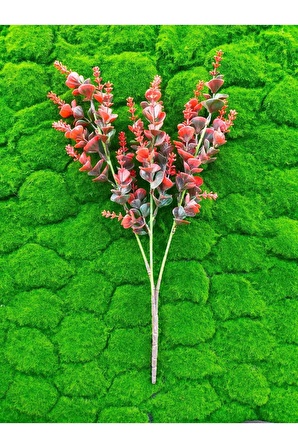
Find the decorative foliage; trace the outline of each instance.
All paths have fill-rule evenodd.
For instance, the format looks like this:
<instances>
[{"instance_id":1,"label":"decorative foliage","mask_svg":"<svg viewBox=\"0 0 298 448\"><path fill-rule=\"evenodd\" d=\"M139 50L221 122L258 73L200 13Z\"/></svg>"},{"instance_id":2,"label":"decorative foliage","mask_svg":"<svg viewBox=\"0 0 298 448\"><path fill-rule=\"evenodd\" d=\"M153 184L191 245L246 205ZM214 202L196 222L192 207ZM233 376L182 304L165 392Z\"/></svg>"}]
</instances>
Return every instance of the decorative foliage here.
<instances>
[{"instance_id":1,"label":"decorative foliage","mask_svg":"<svg viewBox=\"0 0 298 448\"><path fill-rule=\"evenodd\" d=\"M86 79L77 72L70 70L59 61L55 61L54 66L66 79L65 83L75 97L69 105L54 92L48 92L48 97L58 108L61 119L53 123L53 128L65 135L71 142L66 145L66 152L74 161L80 164L80 171L87 172L94 182L109 183L111 187L111 201L123 207L125 213L105 210L101 213L104 217L118 220L124 229L131 229L135 235L146 267L151 287L152 335L152 383L156 383L158 339L158 299L163 274L172 239L178 225L190 224L189 218L195 217L200 211L202 201L206 199L216 200L218 194L202 190L203 180L201 173L204 166L216 160L216 155L226 142L226 136L230 131L237 114L235 110L228 111L227 95L218 92L224 83L223 75L219 71L224 51L218 50L214 57L213 68L210 72L212 78L207 82L201 80L197 83L194 95L184 106L183 115L184 119L178 126L178 139L172 141L169 135L162 129L166 115L161 97L161 77L156 75L145 93L145 100L141 102L142 119L137 116L137 107L132 96L126 99L131 122L128 127L133 139L128 143L126 133L121 131L118 136L119 146L117 151L113 154L111 143L115 133L114 123L118 116L113 111L113 85L110 81L104 82L99 67L93 67L93 77ZM154 274L155 269L154 256L154 226L160 209L172 204L173 223L157 279ZM149 257L147 258L140 236L149 235ZM206 87L209 93L203 93Z\"/></svg>"}]
</instances>

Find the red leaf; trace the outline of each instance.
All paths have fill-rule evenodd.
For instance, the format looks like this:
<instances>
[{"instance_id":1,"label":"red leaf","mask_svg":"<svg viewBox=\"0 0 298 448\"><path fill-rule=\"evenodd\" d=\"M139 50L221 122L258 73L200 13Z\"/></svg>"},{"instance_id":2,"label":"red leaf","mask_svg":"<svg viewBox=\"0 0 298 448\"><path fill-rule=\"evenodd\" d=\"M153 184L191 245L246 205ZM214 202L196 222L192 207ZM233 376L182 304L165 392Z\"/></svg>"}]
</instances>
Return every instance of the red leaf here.
<instances>
[{"instance_id":1,"label":"red leaf","mask_svg":"<svg viewBox=\"0 0 298 448\"><path fill-rule=\"evenodd\" d=\"M92 84L81 84L78 89L78 91L81 95L85 96L85 100L91 100L93 96L93 94L95 90L95 86Z\"/></svg>"},{"instance_id":2,"label":"red leaf","mask_svg":"<svg viewBox=\"0 0 298 448\"><path fill-rule=\"evenodd\" d=\"M68 104L64 104L61 108L59 114L64 118L65 118L69 117L73 115L73 111L70 105Z\"/></svg>"},{"instance_id":3,"label":"red leaf","mask_svg":"<svg viewBox=\"0 0 298 448\"><path fill-rule=\"evenodd\" d=\"M213 92L211 93L216 93L220 88L223 85L224 81L223 79L219 78L216 78L212 79L208 82L204 84Z\"/></svg>"},{"instance_id":4,"label":"red leaf","mask_svg":"<svg viewBox=\"0 0 298 448\"><path fill-rule=\"evenodd\" d=\"M84 150L88 153L97 153L99 149L99 143L98 145L99 135L96 135L89 141L88 142L84 148Z\"/></svg>"}]
</instances>

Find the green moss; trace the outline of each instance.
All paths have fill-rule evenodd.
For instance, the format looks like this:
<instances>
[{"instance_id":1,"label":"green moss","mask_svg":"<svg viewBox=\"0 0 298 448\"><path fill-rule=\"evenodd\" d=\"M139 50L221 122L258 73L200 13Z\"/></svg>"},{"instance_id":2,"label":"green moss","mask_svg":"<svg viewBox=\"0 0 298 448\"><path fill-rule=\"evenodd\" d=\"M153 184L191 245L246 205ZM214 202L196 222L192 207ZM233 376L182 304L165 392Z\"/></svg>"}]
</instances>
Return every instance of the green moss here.
<instances>
[{"instance_id":1,"label":"green moss","mask_svg":"<svg viewBox=\"0 0 298 448\"><path fill-rule=\"evenodd\" d=\"M263 419L275 423L298 423L298 392L297 388L292 386L293 387L281 388L272 388L269 400L265 405L260 408L260 414Z\"/></svg>"},{"instance_id":2,"label":"green moss","mask_svg":"<svg viewBox=\"0 0 298 448\"><path fill-rule=\"evenodd\" d=\"M182 226L178 229L169 254L169 259L177 261L182 260L201 260L207 256L211 250L212 246L216 243L216 237L218 236L215 231L210 225L199 218L197 221L192 220L190 227L188 226ZM204 207L205 203L201 206Z\"/></svg>"},{"instance_id":3,"label":"green moss","mask_svg":"<svg viewBox=\"0 0 298 448\"><path fill-rule=\"evenodd\" d=\"M0 257L0 303L2 304L6 304L11 298L14 295L15 291L15 284L13 276L12 275L11 277L10 270L7 265L7 258L2 257L1 259Z\"/></svg>"},{"instance_id":4,"label":"green moss","mask_svg":"<svg viewBox=\"0 0 298 448\"><path fill-rule=\"evenodd\" d=\"M8 266L16 284L23 289L42 288L44 287L52 289L56 289L66 284L68 280L73 274L72 270L69 265L54 252L52 250L46 249L36 244L30 244L27 244L17 251L10 255L8 262Z\"/></svg>"},{"instance_id":5,"label":"green moss","mask_svg":"<svg viewBox=\"0 0 298 448\"><path fill-rule=\"evenodd\" d=\"M14 110L19 110L26 107L29 107L44 100L49 90L47 76L43 68L39 65L33 62L22 62L18 64L15 64L11 62L7 62L4 66L0 74L1 82L0 92L6 102L7 106Z\"/></svg>"},{"instance_id":6,"label":"green moss","mask_svg":"<svg viewBox=\"0 0 298 448\"><path fill-rule=\"evenodd\" d=\"M46 224L59 221L69 216L74 215L77 211L77 204L67 192L66 185L62 175L46 170L41 170L30 175L20 189L19 193L20 205L23 222L27 224Z\"/></svg>"},{"instance_id":7,"label":"green moss","mask_svg":"<svg viewBox=\"0 0 298 448\"><path fill-rule=\"evenodd\" d=\"M264 214L264 208L263 199L261 195L254 193L247 194L245 195L237 193L231 193L226 197L217 199L214 209L214 217L218 225L219 225L223 232L244 234L253 235L260 235L264 232L262 222Z\"/></svg>"},{"instance_id":8,"label":"green moss","mask_svg":"<svg viewBox=\"0 0 298 448\"><path fill-rule=\"evenodd\" d=\"M260 114L263 107L262 103L266 94L264 92L262 88L248 88L240 87L237 85L226 88L223 86L221 90L224 93L229 95L228 102L229 110L236 110L238 115L230 134L229 134L228 138L237 138L254 134L255 147L259 145L259 141L256 145L255 129L259 127ZM225 56L228 60L229 55Z\"/></svg>"},{"instance_id":9,"label":"green moss","mask_svg":"<svg viewBox=\"0 0 298 448\"><path fill-rule=\"evenodd\" d=\"M149 324L151 319L150 310L150 294L146 287L142 286L122 285L117 287L113 294L110 307L105 319L108 325L115 328L142 326Z\"/></svg>"},{"instance_id":10,"label":"green moss","mask_svg":"<svg viewBox=\"0 0 298 448\"><path fill-rule=\"evenodd\" d=\"M56 390L46 379L19 374L16 376L7 393L7 401L10 407L22 413L35 417L45 417L49 411L53 406L58 398L58 394Z\"/></svg>"},{"instance_id":11,"label":"green moss","mask_svg":"<svg viewBox=\"0 0 298 448\"><path fill-rule=\"evenodd\" d=\"M7 54L12 62L16 62L24 60L30 60L41 63L48 62L49 56L52 49L54 37L52 27L43 25L16 25L10 27L5 39L6 43Z\"/></svg>"},{"instance_id":12,"label":"green moss","mask_svg":"<svg viewBox=\"0 0 298 448\"><path fill-rule=\"evenodd\" d=\"M125 52L127 51L142 52L150 51L148 52L154 52L158 29L158 26L146 25L112 25L109 30L106 43L110 50L112 54Z\"/></svg>"},{"instance_id":13,"label":"green moss","mask_svg":"<svg viewBox=\"0 0 298 448\"><path fill-rule=\"evenodd\" d=\"M101 208L96 204L87 204L81 206L79 214L75 218L70 218L62 222L50 227L44 227L37 230L37 242L53 249L60 255L67 259L73 259L77 258L84 259L98 259L102 250L108 247L112 239L112 235L102 225L104 219L101 215ZM62 207L58 211L71 213L71 207L67 208L68 200L70 200L70 206L75 203L68 194L64 194L64 197L58 196L55 203L55 193L51 192L53 195L53 207ZM53 217L58 215L54 209L53 211Z\"/></svg>"},{"instance_id":14,"label":"green moss","mask_svg":"<svg viewBox=\"0 0 298 448\"><path fill-rule=\"evenodd\" d=\"M296 163L298 155L297 143L298 135L298 130L285 125L277 125L271 122L270 126L263 124L259 124L254 128L253 135L245 141L246 150L260 159L261 159L262 163L274 167L285 168L294 167ZM281 149L286 145L286 152ZM233 131L232 136L234 133L234 129Z\"/></svg>"},{"instance_id":15,"label":"green moss","mask_svg":"<svg viewBox=\"0 0 298 448\"><path fill-rule=\"evenodd\" d=\"M274 237L268 240L268 247L273 253L289 259L296 259L298 256L298 222L294 220L290 219L286 217L281 217L277 219L269 221L268 226L270 230L274 235Z\"/></svg>"},{"instance_id":16,"label":"green moss","mask_svg":"<svg viewBox=\"0 0 298 448\"><path fill-rule=\"evenodd\" d=\"M84 263L82 268L78 269L75 275L62 290L60 290L58 294L63 302L64 307L70 312L77 311L89 311L101 314L105 314L108 308L110 302L113 289L113 285L105 279L105 278L102 274L94 273L88 264Z\"/></svg>"},{"instance_id":17,"label":"green moss","mask_svg":"<svg viewBox=\"0 0 298 448\"><path fill-rule=\"evenodd\" d=\"M149 328L136 328L132 329L116 329L112 332L106 349L103 356L103 360L110 373L116 373L127 372L135 368L140 369L144 367L149 368L150 363L151 337Z\"/></svg>"},{"instance_id":18,"label":"green moss","mask_svg":"<svg viewBox=\"0 0 298 448\"><path fill-rule=\"evenodd\" d=\"M21 159L29 165L30 169L36 171L50 169L54 171L63 171L69 161L69 159L64 149L67 142L64 137L63 134L59 133L54 134L55 131L50 129L50 126L49 129L39 129L31 135L20 136L16 148L17 153L19 153Z\"/></svg>"},{"instance_id":19,"label":"green moss","mask_svg":"<svg viewBox=\"0 0 298 448\"><path fill-rule=\"evenodd\" d=\"M261 269L259 272L249 275L250 280L258 291L260 295L268 304L284 298L296 298L298 291L298 268L296 263L277 259L271 269Z\"/></svg>"},{"instance_id":20,"label":"green moss","mask_svg":"<svg viewBox=\"0 0 298 448\"><path fill-rule=\"evenodd\" d=\"M211 415L210 420L211 423L242 423L246 421L252 421L258 419L257 415L254 410L248 407L236 402L231 402L227 404L223 404L221 408L217 410Z\"/></svg>"},{"instance_id":21,"label":"green moss","mask_svg":"<svg viewBox=\"0 0 298 448\"><path fill-rule=\"evenodd\" d=\"M104 82L110 80L114 85L114 100L115 104L126 104L126 99L129 97L133 97L137 104L144 99L144 93L145 93L157 72L154 62L150 58L143 55L142 53L127 51L117 55L108 56L99 62Z\"/></svg>"},{"instance_id":22,"label":"green moss","mask_svg":"<svg viewBox=\"0 0 298 448\"><path fill-rule=\"evenodd\" d=\"M294 92L296 92L298 87L298 81L294 77L290 76L285 76L283 80L276 85L270 92L265 99L264 104L268 118L274 122L280 125L284 125L285 124L289 126L297 127L297 118L296 111L298 106L298 102L297 97Z\"/></svg>"},{"instance_id":23,"label":"green moss","mask_svg":"<svg viewBox=\"0 0 298 448\"><path fill-rule=\"evenodd\" d=\"M265 324L258 321L247 318L241 318L225 322L219 325L211 345L218 357L229 362L234 361L252 363L266 359L270 354L275 344L275 340L269 333Z\"/></svg>"},{"instance_id":24,"label":"green moss","mask_svg":"<svg viewBox=\"0 0 298 448\"><path fill-rule=\"evenodd\" d=\"M9 331L6 344L5 355L9 363L17 370L25 373L36 374L50 375L56 370L58 363L58 359L54 352L54 347L50 340L41 332L36 329L23 328Z\"/></svg>"},{"instance_id":25,"label":"green moss","mask_svg":"<svg viewBox=\"0 0 298 448\"><path fill-rule=\"evenodd\" d=\"M6 361L5 357L4 356L4 350L1 349L0 354L1 358L0 367L0 379L1 377L0 386L0 399L2 399L5 395L9 387L13 380L15 374L14 370L11 367ZM0 416L0 420L1 422L1 418Z\"/></svg>"},{"instance_id":26,"label":"green moss","mask_svg":"<svg viewBox=\"0 0 298 448\"><path fill-rule=\"evenodd\" d=\"M54 338L56 343L57 343L61 360L65 362L81 362L93 360L105 347L107 339L107 331L102 321L93 315L81 312L82 313L74 313L64 318L57 333Z\"/></svg>"},{"instance_id":27,"label":"green moss","mask_svg":"<svg viewBox=\"0 0 298 448\"><path fill-rule=\"evenodd\" d=\"M150 370L146 369L146 371L133 370L116 376L105 399L107 406L117 406L120 402L122 406L136 406L149 399L155 393L160 390L159 384L152 385L150 379Z\"/></svg>"},{"instance_id":28,"label":"green moss","mask_svg":"<svg viewBox=\"0 0 298 448\"><path fill-rule=\"evenodd\" d=\"M241 44L235 43L220 45L220 49L223 50L224 54L219 71L223 74L227 86L234 85L240 87L253 88L258 87L263 85L265 80L265 70L266 70L264 53L259 51L259 47L254 40L248 40L246 41L242 41ZM213 49L207 53L204 65L207 69L212 68L211 66L214 55L219 48L213 47Z\"/></svg>"},{"instance_id":29,"label":"green moss","mask_svg":"<svg viewBox=\"0 0 298 448\"><path fill-rule=\"evenodd\" d=\"M61 366L54 380L55 384L60 392L64 395L72 397L91 397L97 395L102 395L106 392L108 384L103 374L96 361L79 364L65 364Z\"/></svg>"},{"instance_id":30,"label":"green moss","mask_svg":"<svg viewBox=\"0 0 298 448\"><path fill-rule=\"evenodd\" d=\"M298 172L297 168L292 168L290 169L282 169L284 170L274 169L263 177L263 194L266 198L266 206L268 215L274 218L285 215L293 219L298 219L297 198L297 194Z\"/></svg>"},{"instance_id":31,"label":"green moss","mask_svg":"<svg viewBox=\"0 0 298 448\"><path fill-rule=\"evenodd\" d=\"M285 299L277 302L269 306L268 305L265 321L267 327L270 332L275 336L277 340L283 343L298 343L298 304L297 300Z\"/></svg>"},{"instance_id":32,"label":"green moss","mask_svg":"<svg viewBox=\"0 0 298 448\"><path fill-rule=\"evenodd\" d=\"M49 414L49 417L52 423L95 423L96 419L97 409L97 404L95 400L84 398L73 398L61 396L58 401L54 407Z\"/></svg>"},{"instance_id":33,"label":"green moss","mask_svg":"<svg viewBox=\"0 0 298 448\"><path fill-rule=\"evenodd\" d=\"M284 70L292 70L296 67L298 54L298 48L297 41L292 33L284 28L285 27L281 27L277 30L271 30L271 29L262 31L258 37L258 40L263 49L265 55L268 61L280 64Z\"/></svg>"},{"instance_id":34,"label":"green moss","mask_svg":"<svg viewBox=\"0 0 298 448\"><path fill-rule=\"evenodd\" d=\"M187 423L204 422L210 414L220 407L221 404L217 395L211 385L207 381L200 383L188 381L186 382L181 382L173 387L169 392L162 392L157 395L152 403L153 409L152 413L153 417L153 422L164 423Z\"/></svg>"},{"instance_id":35,"label":"green moss","mask_svg":"<svg viewBox=\"0 0 298 448\"><path fill-rule=\"evenodd\" d=\"M169 81L166 86L164 99L165 111L167 115L165 122L165 126L167 127L167 131L171 133L176 132L178 123L183 122L183 114L184 106L190 99L194 97L194 91L199 81L203 80L207 81L209 76L208 71L201 67L197 67L186 71L182 71L174 75ZM180 89L183 84L183 90Z\"/></svg>"},{"instance_id":36,"label":"green moss","mask_svg":"<svg viewBox=\"0 0 298 448\"><path fill-rule=\"evenodd\" d=\"M16 323L22 326L25 325L38 328L42 330L46 330L55 328L61 320L62 316L61 304L59 298L49 290L41 288L42 289L35 289L31 291L18 293L10 302L7 308L7 318L11 321Z\"/></svg>"},{"instance_id":37,"label":"green moss","mask_svg":"<svg viewBox=\"0 0 298 448\"><path fill-rule=\"evenodd\" d=\"M173 350L169 349L165 349L164 353L161 353L160 356L162 367L165 376L172 374L177 378L198 380L210 375L215 375L221 373L222 369L214 352L205 345L200 344L197 348L183 347L178 347Z\"/></svg>"},{"instance_id":38,"label":"green moss","mask_svg":"<svg viewBox=\"0 0 298 448\"><path fill-rule=\"evenodd\" d=\"M211 280L210 301L214 314L218 319L223 320L231 319L237 317L251 317L253 318L262 316L265 311L265 303L249 281L241 276L233 274L214 275Z\"/></svg>"},{"instance_id":39,"label":"green moss","mask_svg":"<svg viewBox=\"0 0 298 448\"><path fill-rule=\"evenodd\" d=\"M71 194L74 199L81 204L84 204L88 202L95 202L100 205L103 201L103 197L105 199L110 197L110 185L102 184L97 182L93 182L91 177L82 172L78 172L80 165L77 163L70 163L67 168L65 174L65 180L68 190Z\"/></svg>"},{"instance_id":40,"label":"green moss","mask_svg":"<svg viewBox=\"0 0 298 448\"><path fill-rule=\"evenodd\" d=\"M235 272L248 272L257 270L267 264L265 260L266 258L266 253L263 241L259 238L250 236L234 234L230 234L225 237L223 237L213 249L208 261L203 263L204 266L208 273Z\"/></svg>"},{"instance_id":41,"label":"green moss","mask_svg":"<svg viewBox=\"0 0 298 448\"><path fill-rule=\"evenodd\" d=\"M270 392L267 381L260 371L253 366L246 364L244 364L237 367L226 374L227 388L229 394L232 399L248 405L252 407L264 405L268 400Z\"/></svg>"},{"instance_id":42,"label":"green moss","mask_svg":"<svg viewBox=\"0 0 298 448\"><path fill-rule=\"evenodd\" d=\"M286 345L280 346L274 349L265 365L262 368L266 376L270 382L278 386L294 385L298 386L298 347L294 345Z\"/></svg>"},{"instance_id":43,"label":"green moss","mask_svg":"<svg viewBox=\"0 0 298 448\"><path fill-rule=\"evenodd\" d=\"M206 302L208 298L209 280L202 266L198 262L181 260L180 262L177 261L173 262L171 261L166 264L161 291L161 297L164 302L175 302L183 300L188 300L202 304ZM179 229L177 233L181 230ZM177 239L179 238L177 234Z\"/></svg>"},{"instance_id":44,"label":"green moss","mask_svg":"<svg viewBox=\"0 0 298 448\"><path fill-rule=\"evenodd\" d=\"M4 101L0 99L0 105L2 118L0 122L0 145L6 143L8 134L10 129L14 122L14 113L12 109L8 107Z\"/></svg>"},{"instance_id":45,"label":"green moss","mask_svg":"<svg viewBox=\"0 0 298 448\"><path fill-rule=\"evenodd\" d=\"M167 304L162 307L160 311L161 317L161 325L163 329L163 337L167 343L182 345L195 345L211 338L215 332L215 323L210 308L206 305L195 304L187 301L175 304Z\"/></svg>"},{"instance_id":46,"label":"green moss","mask_svg":"<svg viewBox=\"0 0 298 448\"><path fill-rule=\"evenodd\" d=\"M0 202L0 214L1 218L0 225L0 253L8 253L16 249L27 242L30 238L32 233L30 228L23 226L20 222L18 203L13 199Z\"/></svg>"},{"instance_id":47,"label":"green moss","mask_svg":"<svg viewBox=\"0 0 298 448\"><path fill-rule=\"evenodd\" d=\"M135 239L131 235L131 239L126 239L122 238L111 243L94 266L95 270L104 273L112 283L117 285L126 283L129 284L140 284L140 278L143 280L147 279L147 276L142 257L140 253ZM133 261L133 269L132 266L132 259Z\"/></svg>"},{"instance_id":48,"label":"green moss","mask_svg":"<svg viewBox=\"0 0 298 448\"><path fill-rule=\"evenodd\" d=\"M53 141L56 135L58 142L59 134L62 141L66 142L65 137L52 129L52 121L58 121L57 108L50 100L44 97L43 102L41 103L30 106L15 112L13 125L9 131L8 134L11 140L18 142L20 136L38 134L40 129L46 128L51 131ZM31 148L32 154L37 153L39 145L42 142L39 141L34 152ZM52 149L50 145L46 148L45 152L51 151ZM58 156L58 152L56 147L56 156Z\"/></svg>"},{"instance_id":49,"label":"green moss","mask_svg":"<svg viewBox=\"0 0 298 448\"><path fill-rule=\"evenodd\" d=\"M104 25L60 25L59 30L58 37L61 36L68 42L80 48L84 48L86 53L94 54L94 50L98 50L98 48L104 46L108 33L110 26Z\"/></svg>"},{"instance_id":50,"label":"green moss","mask_svg":"<svg viewBox=\"0 0 298 448\"><path fill-rule=\"evenodd\" d=\"M100 413L98 421L100 423L148 423L148 415L140 410L136 407L111 407L106 409L105 409Z\"/></svg>"},{"instance_id":51,"label":"green moss","mask_svg":"<svg viewBox=\"0 0 298 448\"><path fill-rule=\"evenodd\" d=\"M6 199L12 196L16 196L20 187L27 177L31 172L28 164L20 160L19 156L7 154L7 153L1 155L0 176L0 199Z\"/></svg>"}]
</instances>

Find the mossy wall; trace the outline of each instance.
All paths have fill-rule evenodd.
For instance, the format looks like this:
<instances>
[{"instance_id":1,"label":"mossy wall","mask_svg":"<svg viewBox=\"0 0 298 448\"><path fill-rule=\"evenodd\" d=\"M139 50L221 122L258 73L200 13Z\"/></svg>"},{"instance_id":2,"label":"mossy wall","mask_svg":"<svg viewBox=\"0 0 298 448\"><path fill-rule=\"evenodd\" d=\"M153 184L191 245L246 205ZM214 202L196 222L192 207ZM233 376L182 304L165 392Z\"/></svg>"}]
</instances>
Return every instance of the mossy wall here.
<instances>
[{"instance_id":1,"label":"mossy wall","mask_svg":"<svg viewBox=\"0 0 298 448\"><path fill-rule=\"evenodd\" d=\"M0 103L2 113L0 123L0 341L0 422L240 422L259 419L275 422L298 422L298 312L297 289L298 282L297 175L297 82L298 26L1 26L0 33ZM160 346L158 381L154 387L150 382L150 363L151 335L149 284L133 236L118 225L101 217L101 210L110 208L108 188L90 181L64 153L64 138L50 127L57 118L56 108L45 98L50 89L61 95L65 92L64 80L51 66L56 59L88 78L94 65L101 66L103 77L115 83L115 105L119 111L118 131L128 124L124 99L132 94L139 103L154 74L163 76L164 105L167 112L166 127L174 136L184 103L193 93L197 80L208 75L214 51L221 48L225 53L221 69L226 79L224 91L230 95L230 107L238 110L238 119L216 162L203 173L207 189L219 192L216 203L202 203L202 214L188 226L177 230L165 272L160 301ZM171 219L169 210L162 213L156 243L158 261L162 255L165 234Z\"/></svg>"}]
</instances>

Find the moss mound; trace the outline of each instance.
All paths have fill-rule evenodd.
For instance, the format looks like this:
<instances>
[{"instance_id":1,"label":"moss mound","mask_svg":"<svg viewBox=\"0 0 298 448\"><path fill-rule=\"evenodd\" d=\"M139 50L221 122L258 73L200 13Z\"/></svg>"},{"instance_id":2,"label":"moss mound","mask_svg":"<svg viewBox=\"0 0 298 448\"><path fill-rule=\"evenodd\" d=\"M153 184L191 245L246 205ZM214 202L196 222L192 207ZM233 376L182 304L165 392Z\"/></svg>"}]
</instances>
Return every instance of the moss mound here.
<instances>
[{"instance_id":1,"label":"moss mound","mask_svg":"<svg viewBox=\"0 0 298 448\"><path fill-rule=\"evenodd\" d=\"M95 423L96 419L96 415L98 410L98 406L96 401L84 398L77 398L61 396L58 401L54 407L49 414L50 420L54 423L66 423L70 421L74 423Z\"/></svg>"},{"instance_id":2,"label":"moss mound","mask_svg":"<svg viewBox=\"0 0 298 448\"><path fill-rule=\"evenodd\" d=\"M61 323L58 331L54 338L58 346L59 354L62 361L67 362L83 362L90 361L97 357L104 348L107 340L107 333L106 328L100 319L86 313L74 313L65 317Z\"/></svg>"},{"instance_id":3,"label":"moss mound","mask_svg":"<svg viewBox=\"0 0 298 448\"><path fill-rule=\"evenodd\" d=\"M276 347L270 356L267 364L263 368L263 369L268 380L278 386L282 386L293 385L298 386L298 347L295 345L285 345Z\"/></svg>"},{"instance_id":4,"label":"moss mound","mask_svg":"<svg viewBox=\"0 0 298 448\"><path fill-rule=\"evenodd\" d=\"M7 393L7 401L10 407L11 408L31 417L45 417L56 402L58 397L58 394L54 386L53 386L45 379L21 374L17 374Z\"/></svg>"},{"instance_id":5,"label":"moss mound","mask_svg":"<svg viewBox=\"0 0 298 448\"><path fill-rule=\"evenodd\" d=\"M54 329L59 323L63 315L60 301L57 295L47 289L41 288L35 290L18 293L10 302L7 308L7 318L11 321L23 326L27 326L45 330Z\"/></svg>"},{"instance_id":6,"label":"moss mound","mask_svg":"<svg viewBox=\"0 0 298 448\"><path fill-rule=\"evenodd\" d=\"M200 343L212 338L215 332L215 324L211 310L207 305L200 305L185 301L175 304L166 304L161 309L161 323L163 330L163 336L166 342L174 345L179 344L192 346Z\"/></svg>"},{"instance_id":7,"label":"moss mound","mask_svg":"<svg viewBox=\"0 0 298 448\"><path fill-rule=\"evenodd\" d=\"M298 105L298 101L296 95L293 93L297 90L298 84L297 80L291 76L286 76L281 82L274 86L267 96L264 103L267 115L269 119L278 124L281 125L285 124L291 126L297 127L297 119L296 112Z\"/></svg>"},{"instance_id":8,"label":"moss mound","mask_svg":"<svg viewBox=\"0 0 298 448\"><path fill-rule=\"evenodd\" d=\"M264 406L260 408L260 413L263 419L267 421L278 423L298 423L298 393L297 388L293 387L284 388L280 388L274 387L271 391L270 397L268 401Z\"/></svg>"},{"instance_id":9,"label":"moss mound","mask_svg":"<svg viewBox=\"0 0 298 448\"><path fill-rule=\"evenodd\" d=\"M40 331L36 329L22 328L21 329L13 330L8 333L5 352L6 359L7 359L11 366L24 373L50 375L56 370L58 363L58 359L55 354L54 347L50 340Z\"/></svg>"},{"instance_id":10,"label":"moss mound","mask_svg":"<svg viewBox=\"0 0 298 448\"><path fill-rule=\"evenodd\" d=\"M23 62L16 64L12 62L7 62L0 73L1 85L0 91L8 107L16 111L31 106L44 100L49 90L48 78L43 68L38 64L34 62Z\"/></svg>"},{"instance_id":11,"label":"moss mound","mask_svg":"<svg viewBox=\"0 0 298 448\"><path fill-rule=\"evenodd\" d=\"M228 404L223 404L221 408L215 411L210 417L210 423L242 423L246 421L251 421L259 419L256 412L252 409L239 403L235 402L231 402Z\"/></svg>"},{"instance_id":12,"label":"moss mound","mask_svg":"<svg viewBox=\"0 0 298 448\"><path fill-rule=\"evenodd\" d=\"M10 253L18 248L23 245L27 243L30 238L32 233L31 229L21 224L20 220L18 203L13 199L1 202L0 203L0 213L1 217L0 226L0 254Z\"/></svg>"},{"instance_id":13,"label":"moss mound","mask_svg":"<svg viewBox=\"0 0 298 448\"><path fill-rule=\"evenodd\" d=\"M266 314L266 325L271 332L273 333L277 340L283 343L298 343L298 303L296 300L286 299L287 300L279 301L267 307Z\"/></svg>"},{"instance_id":14,"label":"moss mound","mask_svg":"<svg viewBox=\"0 0 298 448\"><path fill-rule=\"evenodd\" d=\"M62 175L46 170L41 170L30 175L22 186L19 192L20 205L24 223L31 224L47 224L53 222L57 222L69 216L74 215L77 211L77 204L70 196L67 191Z\"/></svg>"}]
</instances>

